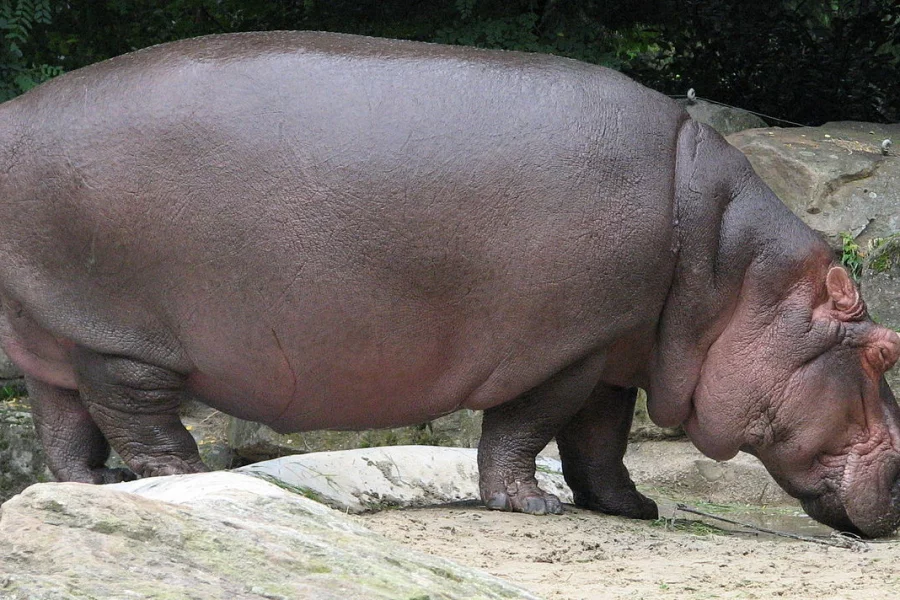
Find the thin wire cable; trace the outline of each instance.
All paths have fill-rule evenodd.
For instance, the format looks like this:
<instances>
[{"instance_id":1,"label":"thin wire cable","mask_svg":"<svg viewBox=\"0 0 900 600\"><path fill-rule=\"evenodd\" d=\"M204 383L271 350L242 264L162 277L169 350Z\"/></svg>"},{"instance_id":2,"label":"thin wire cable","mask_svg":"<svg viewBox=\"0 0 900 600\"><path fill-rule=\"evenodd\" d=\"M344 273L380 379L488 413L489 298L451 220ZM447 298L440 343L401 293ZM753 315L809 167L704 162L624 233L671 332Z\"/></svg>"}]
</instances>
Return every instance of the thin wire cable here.
<instances>
[{"instance_id":1,"label":"thin wire cable","mask_svg":"<svg viewBox=\"0 0 900 600\"><path fill-rule=\"evenodd\" d=\"M685 94L680 94L678 95L668 95L672 98L685 98L701 100L714 104L744 111L761 117L767 119L780 122L787 123L791 125L802 127L806 127L807 125L768 115L759 112L730 105L725 103L702 97Z\"/></svg>"}]
</instances>

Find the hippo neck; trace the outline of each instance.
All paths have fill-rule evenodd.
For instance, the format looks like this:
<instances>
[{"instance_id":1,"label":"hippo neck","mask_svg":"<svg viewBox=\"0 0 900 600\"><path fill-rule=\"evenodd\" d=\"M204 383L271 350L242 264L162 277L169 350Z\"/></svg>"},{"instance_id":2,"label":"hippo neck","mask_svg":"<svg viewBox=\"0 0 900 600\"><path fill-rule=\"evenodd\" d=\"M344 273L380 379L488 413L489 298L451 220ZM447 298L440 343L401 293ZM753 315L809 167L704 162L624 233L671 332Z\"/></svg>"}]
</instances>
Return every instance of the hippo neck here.
<instances>
[{"instance_id":1,"label":"hippo neck","mask_svg":"<svg viewBox=\"0 0 900 600\"><path fill-rule=\"evenodd\" d=\"M691 413L693 396L708 350L725 329L739 302L754 302L762 311L773 310L804 273L808 273L810 261L823 262L823 267L831 262L831 251L821 238L788 210L753 171L745 157L707 126L688 121L679 134L674 214L677 258L669 292L660 315L654 349L648 367L648 407L652 420L663 427L681 425Z\"/></svg>"}]
</instances>

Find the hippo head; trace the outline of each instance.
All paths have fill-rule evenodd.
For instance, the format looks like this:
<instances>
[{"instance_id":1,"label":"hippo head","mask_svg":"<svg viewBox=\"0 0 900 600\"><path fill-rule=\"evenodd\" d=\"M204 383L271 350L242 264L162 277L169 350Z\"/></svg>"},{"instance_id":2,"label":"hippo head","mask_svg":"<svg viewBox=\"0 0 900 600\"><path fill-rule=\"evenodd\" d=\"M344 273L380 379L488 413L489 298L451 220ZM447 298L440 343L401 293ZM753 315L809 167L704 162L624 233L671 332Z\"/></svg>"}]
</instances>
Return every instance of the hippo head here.
<instances>
[{"instance_id":1,"label":"hippo head","mask_svg":"<svg viewBox=\"0 0 900 600\"><path fill-rule=\"evenodd\" d=\"M758 457L776 480L789 494L799 499L809 516L838 529L875 537L890 534L900 525L900 410L883 376L900 357L900 335L871 321L854 283L842 267L832 266L792 286L791 291L775 301L761 301L762 296L745 288L732 316L706 355L683 427L699 449L712 458L725 460L741 449Z\"/></svg>"}]
</instances>

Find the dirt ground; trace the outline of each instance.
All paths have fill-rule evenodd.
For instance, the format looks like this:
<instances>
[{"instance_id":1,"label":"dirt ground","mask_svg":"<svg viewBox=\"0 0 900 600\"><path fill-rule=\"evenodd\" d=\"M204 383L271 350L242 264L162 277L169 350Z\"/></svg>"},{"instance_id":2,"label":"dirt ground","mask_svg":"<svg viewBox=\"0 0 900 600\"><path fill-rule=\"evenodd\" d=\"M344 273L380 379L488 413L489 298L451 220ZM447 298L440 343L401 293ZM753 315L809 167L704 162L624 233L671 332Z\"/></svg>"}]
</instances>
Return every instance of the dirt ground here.
<instances>
[{"instance_id":1,"label":"dirt ground","mask_svg":"<svg viewBox=\"0 0 900 600\"><path fill-rule=\"evenodd\" d=\"M492 512L479 507L442 507L425 509L388 511L359 517L363 524L387 537L417 549L471 566L513 582L548 600L628 599L785 598L826 600L837 599L895 599L900 597L900 541L867 543L864 549L850 550L765 535L725 532L683 521L647 523L600 515L568 507L564 515L543 517Z\"/></svg>"},{"instance_id":2,"label":"dirt ground","mask_svg":"<svg viewBox=\"0 0 900 600\"><path fill-rule=\"evenodd\" d=\"M831 530L803 516L798 504L778 488L755 458L743 455L721 464L701 456L688 441L631 443L625 462L643 493L659 501L663 519L653 523L611 517L567 506L564 516L535 516L488 511L480 506L448 506L433 508L390 510L356 517L364 526L404 545L488 572L520 586L547 600L664 599L730 599L875 600L900 598L900 536L881 542L868 542L854 550L821 545L742 530L710 519L675 511L675 501L684 502L708 512L776 530L827 538ZM542 454L559 458L553 443Z\"/></svg>"}]
</instances>

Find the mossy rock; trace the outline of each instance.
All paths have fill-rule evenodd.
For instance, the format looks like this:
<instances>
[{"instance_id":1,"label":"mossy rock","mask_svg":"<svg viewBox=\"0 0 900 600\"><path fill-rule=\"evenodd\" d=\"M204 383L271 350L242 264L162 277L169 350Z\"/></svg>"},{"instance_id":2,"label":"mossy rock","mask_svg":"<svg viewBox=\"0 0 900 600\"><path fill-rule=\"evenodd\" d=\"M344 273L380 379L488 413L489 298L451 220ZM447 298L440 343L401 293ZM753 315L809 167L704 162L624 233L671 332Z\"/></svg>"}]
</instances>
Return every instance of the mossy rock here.
<instances>
[{"instance_id":1,"label":"mossy rock","mask_svg":"<svg viewBox=\"0 0 900 600\"><path fill-rule=\"evenodd\" d=\"M650 418L647 406L647 396L644 390L639 390L629 440L634 441L659 440L679 439L686 437L682 427L665 428L655 425Z\"/></svg>"},{"instance_id":2,"label":"mossy rock","mask_svg":"<svg viewBox=\"0 0 900 600\"><path fill-rule=\"evenodd\" d=\"M864 271L871 275L892 274L896 277L900 276L900 231L890 236L874 240L866 255L864 263Z\"/></svg>"},{"instance_id":3,"label":"mossy rock","mask_svg":"<svg viewBox=\"0 0 900 600\"><path fill-rule=\"evenodd\" d=\"M46 457L35 433L29 407L24 398L12 398L5 401L0 401L0 502L3 502L32 484L41 482L52 481L52 477L46 465Z\"/></svg>"},{"instance_id":4,"label":"mossy rock","mask_svg":"<svg viewBox=\"0 0 900 600\"><path fill-rule=\"evenodd\" d=\"M417 445L460 447L476 447L480 438L482 415L480 411L462 410L420 425L377 430L351 431L324 430L283 434L279 434L261 424L230 417L226 434L228 445L242 458L253 462L303 453L386 446Z\"/></svg>"}]
</instances>

